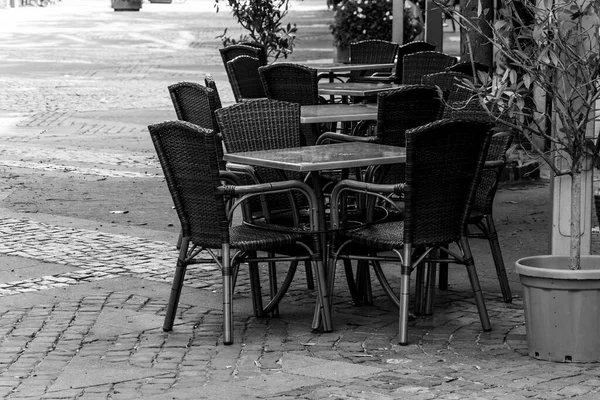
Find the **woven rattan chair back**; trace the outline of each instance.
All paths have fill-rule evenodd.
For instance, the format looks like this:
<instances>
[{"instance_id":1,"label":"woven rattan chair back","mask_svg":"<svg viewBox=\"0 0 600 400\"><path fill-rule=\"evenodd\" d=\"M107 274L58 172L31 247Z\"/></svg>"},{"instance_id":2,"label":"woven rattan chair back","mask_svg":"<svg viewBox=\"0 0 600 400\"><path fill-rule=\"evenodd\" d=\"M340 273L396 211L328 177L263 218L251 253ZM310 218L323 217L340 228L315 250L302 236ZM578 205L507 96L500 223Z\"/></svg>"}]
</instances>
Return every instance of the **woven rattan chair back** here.
<instances>
[{"instance_id":1,"label":"woven rattan chair back","mask_svg":"<svg viewBox=\"0 0 600 400\"><path fill-rule=\"evenodd\" d=\"M303 105L314 105L319 104L317 71L306 66L289 63L278 63L265 66L259 68L259 73L267 98L277 100L291 102ZM303 124L301 127L301 145L314 145L320 132L320 128L318 124Z\"/></svg>"},{"instance_id":2,"label":"woven rattan chair back","mask_svg":"<svg viewBox=\"0 0 600 400\"><path fill-rule=\"evenodd\" d=\"M402 61L402 84L421 84L421 78L425 75L443 71L457 62L457 58L441 52L431 51L425 51L404 55Z\"/></svg>"},{"instance_id":3,"label":"woven rattan chair back","mask_svg":"<svg viewBox=\"0 0 600 400\"><path fill-rule=\"evenodd\" d=\"M184 121L190 122L203 128L212 130L218 133L218 125L214 113L220 106L216 99L215 92L211 89L193 82L179 82L179 83L171 85L168 88L178 119ZM216 140L216 149L219 162L219 167L224 170L226 165L223 159L223 152L220 140Z\"/></svg>"},{"instance_id":4,"label":"woven rattan chair back","mask_svg":"<svg viewBox=\"0 0 600 400\"><path fill-rule=\"evenodd\" d=\"M406 147L406 141L405 134L407 130L432 122L439 118L443 109L443 103L441 91L436 86L414 85L407 85L395 90L379 94L378 100L377 135L381 144ZM398 164L385 169L386 173L378 177L378 182L391 182L396 183L404 180L405 164Z\"/></svg>"},{"instance_id":5,"label":"woven rattan chair back","mask_svg":"<svg viewBox=\"0 0 600 400\"><path fill-rule=\"evenodd\" d=\"M266 96L270 99L297 103L301 105L314 105L319 103L317 71L306 66L290 63L278 63L265 66L258 68L260 78L262 82Z\"/></svg>"},{"instance_id":6,"label":"woven rattan chair back","mask_svg":"<svg viewBox=\"0 0 600 400\"><path fill-rule=\"evenodd\" d=\"M425 51L435 51L436 45L428 42L420 41L414 41L405 44L398 47L396 61L396 66L395 71L396 79L395 83L401 83L403 71L403 57L408 54Z\"/></svg>"},{"instance_id":7,"label":"woven rattan chair back","mask_svg":"<svg viewBox=\"0 0 600 400\"><path fill-rule=\"evenodd\" d=\"M350 64L366 64L389 63L394 63L398 48L398 43L384 40L374 39L370 39L357 42L350 43ZM374 70L351 71L349 80L353 81L363 76L370 76L378 72L387 72L391 73L391 69L372 69Z\"/></svg>"},{"instance_id":8,"label":"woven rattan chair back","mask_svg":"<svg viewBox=\"0 0 600 400\"><path fill-rule=\"evenodd\" d=\"M404 219L404 242L417 246L451 242L460 240L461 236L465 236L467 218L489 145L492 124L480 121L454 120L439 120L406 132L407 146L407 158L405 206Z\"/></svg>"},{"instance_id":9,"label":"woven rattan chair back","mask_svg":"<svg viewBox=\"0 0 600 400\"><path fill-rule=\"evenodd\" d=\"M505 166L506 153L512 143L513 135L508 132L501 132L492 137L489 150L487 156L486 161L502 161L498 168L491 170L484 170L482 176L481 181L477 187L477 191L472 208L473 213L489 214L492 212L493 202L500 180L501 174Z\"/></svg>"},{"instance_id":10,"label":"woven rattan chair back","mask_svg":"<svg viewBox=\"0 0 600 400\"><path fill-rule=\"evenodd\" d=\"M465 74L473 77L473 69L475 72L480 71L487 73L489 73L490 68L486 65L478 62L463 61L447 68L446 71L451 72L456 72Z\"/></svg>"},{"instance_id":11,"label":"woven rattan chair back","mask_svg":"<svg viewBox=\"0 0 600 400\"><path fill-rule=\"evenodd\" d=\"M229 242L229 224L223 199L215 195L215 188L221 185L215 147L215 134L211 131L183 121L172 121L149 126L150 134L165 176L166 181L180 221L183 237L189 237L196 245L219 250L223 241Z\"/></svg>"},{"instance_id":12,"label":"woven rattan chair back","mask_svg":"<svg viewBox=\"0 0 600 400\"><path fill-rule=\"evenodd\" d=\"M240 102L246 100L266 97L262 83L257 69L261 66L259 59L257 58L244 55L241 55L226 63L226 70L236 102Z\"/></svg>"},{"instance_id":13,"label":"woven rattan chair back","mask_svg":"<svg viewBox=\"0 0 600 400\"><path fill-rule=\"evenodd\" d=\"M224 66L226 66L226 63L241 55L245 55L259 59L261 65L266 65L266 53L265 49L254 45L244 44L235 44L237 45L232 45L219 49Z\"/></svg>"},{"instance_id":14,"label":"woven rattan chair back","mask_svg":"<svg viewBox=\"0 0 600 400\"><path fill-rule=\"evenodd\" d=\"M216 114L224 144L227 152L240 152L275 149L296 147L300 147L300 104L267 99L240 103L218 110ZM263 183L283 180L279 172L271 168L255 167L256 174ZM270 196L269 200L271 210L290 209L291 205L289 200L283 196ZM287 179L297 179L302 181L304 177L301 173L286 172Z\"/></svg>"}]
</instances>

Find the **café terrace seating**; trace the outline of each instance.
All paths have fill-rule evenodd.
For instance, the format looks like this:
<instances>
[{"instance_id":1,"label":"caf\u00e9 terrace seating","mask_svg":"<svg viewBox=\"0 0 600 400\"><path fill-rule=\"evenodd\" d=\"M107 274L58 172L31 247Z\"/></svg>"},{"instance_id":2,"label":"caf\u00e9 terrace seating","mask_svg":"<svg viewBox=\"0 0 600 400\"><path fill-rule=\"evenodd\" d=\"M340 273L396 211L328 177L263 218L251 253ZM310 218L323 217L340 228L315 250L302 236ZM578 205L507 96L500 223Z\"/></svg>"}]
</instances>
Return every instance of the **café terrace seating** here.
<instances>
[{"instance_id":1,"label":"caf\u00e9 terrace seating","mask_svg":"<svg viewBox=\"0 0 600 400\"><path fill-rule=\"evenodd\" d=\"M261 82L258 70L262 64L258 58L245 55L240 55L231 60L226 62L226 71L236 102L240 102L260 98L266 98L263 86Z\"/></svg>"},{"instance_id":2,"label":"caf\u00e9 terrace seating","mask_svg":"<svg viewBox=\"0 0 600 400\"><path fill-rule=\"evenodd\" d=\"M441 52L433 51L423 51L405 55L402 59L402 84L421 84L421 78L425 75L444 71L449 67L457 63L457 58Z\"/></svg>"},{"instance_id":3,"label":"caf\u00e9 terrace seating","mask_svg":"<svg viewBox=\"0 0 600 400\"><path fill-rule=\"evenodd\" d=\"M494 200L502 173L506 165L506 153L512 143L513 137L510 128L497 126L496 131L490 142L490 146L482 174L482 178L477 188L468 221L469 231L468 237L487 239L489 244L504 302L512 302L512 294L507 276L497 231L494 220L493 207ZM445 93L446 105L444 109L443 118L473 118L492 122L491 118L480 105L479 100L472 92L460 85L461 80L466 79L473 80L472 76L456 72L442 72L423 76L422 83L437 85ZM440 277L439 284L441 289L447 288L447 268L443 266L440 269Z\"/></svg>"},{"instance_id":4,"label":"caf\u00e9 terrace seating","mask_svg":"<svg viewBox=\"0 0 600 400\"><path fill-rule=\"evenodd\" d=\"M372 39L350 43L350 64L367 64L394 63L397 53L398 47L398 43L384 40ZM386 70L376 69L371 70L351 71L349 75L348 81L353 82L373 82L371 77L375 74L391 76L392 72L391 68Z\"/></svg>"},{"instance_id":5,"label":"caf\u00e9 terrace seating","mask_svg":"<svg viewBox=\"0 0 600 400\"><path fill-rule=\"evenodd\" d=\"M233 306L234 277L241 263L247 263L249 267L253 308L255 316L263 316L275 309L285 294L292 280L298 261L307 261L315 267L317 280L316 304L320 322L325 331L332 331L330 308L326 286L326 274L321 256L320 241L312 232L320 229L315 211L309 214L309 228L305 231L263 223L258 227L252 225L245 200L250 196L267 196L272 193L289 194L293 192L303 197L311 210L316 210L316 198L311 188L299 181L282 181L261 185L240 186L235 174L219 170L217 157L214 132L183 121L168 121L148 127L182 227L182 242L177 260L172 288L163 327L166 332L173 329L187 265L206 262L216 263L222 268L223 290L223 344L232 344L234 335ZM278 261L288 263L286 280L271 295L268 304L263 305L260 283L259 262L268 262L271 266ZM232 214L231 209L239 205L244 208L245 223L230 226ZM199 257L200 253L211 255L209 259ZM238 196L244 196L237 202Z\"/></svg>"},{"instance_id":6,"label":"caf\u00e9 terrace seating","mask_svg":"<svg viewBox=\"0 0 600 400\"><path fill-rule=\"evenodd\" d=\"M329 290L333 293L336 260L341 259L396 262L401 272L400 295L395 293L379 263L373 263L376 275L386 293L399 307L399 344L409 343L408 324L410 274L417 269L416 302L422 301L433 303L433 293L428 283L422 291L419 276L428 278L428 282L434 281L435 263L458 263L466 266L479 314L483 330L488 332L491 327L466 234L467 218L489 145L492 124L487 122L443 119L406 131L406 175L404 180L395 183L381 184L346 179L334 187L330 200L332 233L329 268ZM366 208L368 217L376 215L374 208L383 201L393 208L398 204L387 195L403 196L403 220L375 220L368 218L366 224L346 230L339 230L343 225L342 211L345 206L344 198L351 193L367 197ZM451 248L448 243L457 243ZM445 257L436 257L439 252Z\"/></svg>"}]
</instances>

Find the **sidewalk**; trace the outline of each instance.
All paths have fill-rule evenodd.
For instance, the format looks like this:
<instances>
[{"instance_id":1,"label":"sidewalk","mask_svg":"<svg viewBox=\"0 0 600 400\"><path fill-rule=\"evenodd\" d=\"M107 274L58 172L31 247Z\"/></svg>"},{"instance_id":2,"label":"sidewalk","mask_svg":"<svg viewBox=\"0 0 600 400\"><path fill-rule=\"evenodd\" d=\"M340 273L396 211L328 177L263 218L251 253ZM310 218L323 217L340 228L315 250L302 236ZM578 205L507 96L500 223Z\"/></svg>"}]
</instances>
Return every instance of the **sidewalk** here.
<instances>
[{"instance_id":1,"label":"sidewalk","mask_svg":"<svg viewBox=\"0 0 600 400\"><path fill-rule=\"evenodd\" d=\"M492 332L482 332L464 268L451 268L449 290L437 292L434 316L420 316L409 326L410 346L397 346L397 311L374 281L374 305L353 306L344 284L343 271L338 270L333 310L335 331L325 334L310 331L315 295L308 289L302 267L281 306L279 318L252 318L247 272L241 271L234 300L235 344L222 346L220 271L216 265L193 266L188 271L174 331L166 334L161 329L175 264L178 222L146 129L146 125L175 117L166 87L180 80L202 81L206 72L214 75L225 105L234 101L217 50L221 43L215 38L226 27L236 30L227 13L213 14L210 0L188 0L182 4L145 4L139 13L113 13L107 0L63 0L53 7L2 10L0 17L0 139L1 200L0 237L0 397L10 399L562 399L597 399L600 385L600 367L595 364L561 364L537 361L527 356L520 286L512 265L519 257L546 252L549 221L548 180L503 184L497 197L496 218L505 262L515 298L511 304L503 303L486 241L471 241L493 328ZM295 2L289 19L298 23L300 41L292 60L323 59L333 56L327 26L332 15L322 0ZM391 276L398 276L398 266L385 266ZM448 32L448 43L456 41L456 34Z\"/></svg>"}]
</instances>

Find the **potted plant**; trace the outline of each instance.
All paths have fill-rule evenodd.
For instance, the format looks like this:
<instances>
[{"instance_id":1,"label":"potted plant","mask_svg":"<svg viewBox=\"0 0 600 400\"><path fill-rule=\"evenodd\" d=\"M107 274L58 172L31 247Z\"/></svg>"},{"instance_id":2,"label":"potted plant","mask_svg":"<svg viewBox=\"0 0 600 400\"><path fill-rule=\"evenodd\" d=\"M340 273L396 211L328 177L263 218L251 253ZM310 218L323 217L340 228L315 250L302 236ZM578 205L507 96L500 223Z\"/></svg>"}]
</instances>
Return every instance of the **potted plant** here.
<instances>
[{"instance_id":1,"label":"potted plant","mask_svg":"<svg viewBox=\"0 0 600 400\"><path fill-rule=\"evenodd\" d=\"M143 0L111 0L111 5L115 12L116 11L138 11L141 9Z\"/></svg>"},{"instance_id":2,"label":"potted plant","mask_svg":"<svg viewBox=\"0 0 600 400\"><path fill-rule=\"evenodd\" d=\"M478 84L465 80L462 84L477 93L481 104L491 116L503 125L512 128L551 170L553 179L569 178L571 202L570 217L570 252L569 256L553 255L532 256L518 260L516 266L522 284L529 355L546 360L588 362L600 360L600 256L581 255L581 217L582 176L591 171L598 158L591 134L599 92L600 60L598 46L598 3L587 0L565 0L558 2L535 2L506 0L492 25L492 42L497 55L494 72L490 75L478 72ZM461 24L471 34L486 35L478 24L482 20L458 13ZM475 58L470 47L471 59Z\"/></svg>"},{"instance_id":3,"label":"potted plant","mask_svg":"<svg viewBox=\"0 0 600 400\"><path fill-rule=\"evenodd\" d=\"M333 44L336 50L335 62L348 62L349 56L349 47L350 43L368 39L390 40L392 36L393 6L393 0L345 0L337 5L334 15L334 22L329 25L333 36ZM417 5L410 0L405 0L404 21L404 44L419 39L424 29L421 12Z\"/></svg>"},{"instance_id":4,"label":"potted plant","mask_svg":"<svg viewBox=\"0 0 600 400\"><path fill-rule=\"evenodd\" d=\"M282 56L286 59L294 50L297 29L296 24L283 24L282 20L286 17L289 11L289 0L215 0L215 9L219 13L220 5L224 3L230 8L233 15L246 32L235 39L227 35L227 29L217 37L221 39L224 46L239 43L252 43L265 47L269 58L276 60Z\"/></svg>"}]
</instances>

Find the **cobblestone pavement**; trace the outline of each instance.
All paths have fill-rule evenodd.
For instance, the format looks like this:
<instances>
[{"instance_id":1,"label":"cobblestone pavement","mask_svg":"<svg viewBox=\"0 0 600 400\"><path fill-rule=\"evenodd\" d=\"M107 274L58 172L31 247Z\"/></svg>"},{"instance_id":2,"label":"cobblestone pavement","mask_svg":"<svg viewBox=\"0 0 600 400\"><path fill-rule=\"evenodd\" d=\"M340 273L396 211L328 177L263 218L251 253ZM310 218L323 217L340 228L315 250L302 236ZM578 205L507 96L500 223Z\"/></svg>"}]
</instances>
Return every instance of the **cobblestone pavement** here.
<instances>
[{"instance_id":1,"label":"cobblestone pavement","mask_svg":"<svg viewBox=\"0 0 600 400\"><path fill-rule=\"evenodd\" d=\"M373 305L353 306L339 273L333 306L335 331L327 334L310 331L315 293L307 288L305 274L300 268L276 318L253 318L247 274L241 271L234 299L235 344L222 346L220 271L214 263L191 266L188 272L174 331L167 334L161 330L175 262L177 228L162 175L147 136L147 124L175 117L165 86L180 80L202 81L205 73L214 74L225 104L234 101L217 52L220 43L214 38L226 27L236 30L226 13L214 14L211 0L190 0L168 4L145 3L140 13L113 13L107 0L63 0L52 7L3 10L0 16L0 171L3 180L0 188L0 397L8 399L516 399L600 399L600 368L595 364L560 364L534 360L527 355L520 288L511 266L518 257L545 249L548 181L502 187L498 197L497 217L508 273L516 297L510 305L502 302L486 242L472 242L493 330L483 333L464 270L452 270L449 290L437 292L434 316L418 316L411 322L409 346L397 346L397 311L375 282ZM327 59L332 54L326 25L332 16L321 0L294 1L291 18L299 24L301 38L293 59ZM387 265L388 274L397 276L397 267ZM100 202L115 202L101 208Z\"/></svg>"}]
</instances>

